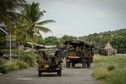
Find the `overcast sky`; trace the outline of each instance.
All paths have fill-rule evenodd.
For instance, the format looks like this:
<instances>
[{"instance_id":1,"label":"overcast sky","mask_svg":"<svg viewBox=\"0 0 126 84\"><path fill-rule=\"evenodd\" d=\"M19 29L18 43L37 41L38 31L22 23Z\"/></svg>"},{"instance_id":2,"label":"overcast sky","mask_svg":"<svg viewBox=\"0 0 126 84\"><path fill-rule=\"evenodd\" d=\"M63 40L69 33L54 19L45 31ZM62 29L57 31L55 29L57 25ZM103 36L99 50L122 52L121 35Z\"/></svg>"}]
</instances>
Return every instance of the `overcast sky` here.
<instances>
[{"instance_id":1,"label":"overcast sky","mask_svg":"<svg viewBox=\"0 0 126 84\"><path fill-rule=\"evenodd\" d=\"M45 36L52 35L60 37L64 35L65 34L76 36L82 36L94 33L97 33L112 30L116 30L122 28L126 28L126 0L35 0L35 1L40 3L41 10L42 9L43 9L47 11L47 12L43 18L41 20L52 19L56 21L56 23L51 23L45 26L49 27L53 32L48 34L42 34ZM34 0L30 0L32 1Z\"/></svg>"}]
</instances>

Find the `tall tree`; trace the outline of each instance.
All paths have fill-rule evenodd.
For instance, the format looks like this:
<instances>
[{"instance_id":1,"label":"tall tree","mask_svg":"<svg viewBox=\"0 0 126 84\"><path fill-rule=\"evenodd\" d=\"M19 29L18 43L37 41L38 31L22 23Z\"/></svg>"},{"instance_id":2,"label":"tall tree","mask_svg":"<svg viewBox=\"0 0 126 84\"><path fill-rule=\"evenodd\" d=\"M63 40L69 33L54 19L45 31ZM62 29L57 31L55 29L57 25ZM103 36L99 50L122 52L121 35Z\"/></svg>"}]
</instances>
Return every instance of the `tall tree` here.
<instances>
[{"instance_id":1,"label":"tall tree","mask_svg":"<svg viewBox=\"0 0 126 84\"><path fill-rule=\"evenodd\" d=\"M24 31L23 34L24 35L23 38L31 39L29 40L33 43L36 38L35 36L40 32L38 31L42 31L46 33L47 32L52 31L48 28L43 26L43 25L51 22L56 22L52 20L50 20L40 21L41 17L44 16L45 11L43 9L41 12L39 5L39 3L34 2L27 4L26 4L23 8L21 12L21 14L25 17L23 17L19 19L19 23L18 23L20 27L20 22L21 24L21 26L23 30L22 29L20 33L23 31ZM33 45L32 43L32 47L33 49Z\"/></svg>"},{"instance_id":2,"label":"tall tree","mask_svg":"<svg viewBox=\"0 0 126 84\"><path fill-rule=\"evenodd\" d=\"M50 37L46 37L45 40L45 44L48 45L58 45L59 43L57 39L59 39L57 37L53 36L48 36Z\"/></svg>"},{"instance_id":3,"label":"tall tree","mask_svg":"<svg viewBox=\"0 0 126 84\"><path fill-rule=\"evenodd\" d=\"M22 13L26 18L28 22L27 21L28 25L27 29L27 33L31 39L32 38L33 38L35 33L38 33L40 30L44 32L47 32L52 31L48 28L43 26L43 25L51 22L55 22L52 20L39 21L42 16L44 15L45 11L43 10L41 11L39 7L39 3L34 2L30 4L26 4L23 9L22 12Z\"/></svg>"},{"instance_id":4,"label":"tall tree","mask_svg":"<svg viewBox=\"0 0 126 84\"><path fill-rule=\"evenodd\" d=\"M63 44L65 41L72 41L77 40L77 38L73 36L65 35L63 37L62 36L60 40Z\"/></svg>"},{"instance_id":5,"label":"tall tree","mask_svg":"<svg viewBox=\"0 0 126 84\"><path fill-rule=\"evenodd\" d=\"M18 17L22 15L16 11L17 9L21 7L25 4L26 4L26 1L24 0L0 0L0 27L3 31L3 32L7 34L7 33L11 35L12 34L14 33L15 27L15 23L17 20L17 18L20 18Z\"/></svg>"},{"instance_id":6,"label":"tall tree","mask_svg":"<svg viewBox=\"0 0 126 84\"><path fill-rule=\"evenodd\" d=\"M16 16L20 15L20 14L16 12L16 8L18 8L18 7L23 5L24 3L25 5L25 0L0 0L0 24L3 24L7 26L10 22L10 21L14 21Z\"/></svg>"},{"instance_id":7,"label":"tall tree","mask_svg":"<svg viewBox=\"0 0 126 84\"><path fill-rule=\"evenodd\" d=\"M17 8L25 3L25 0L0 0L0 26L4 26L3 29L3 30L7 31L10 37L10 62L11 60L11 34L12 34L15 27L14 23L15 25L15 20L20 14L16 12L16 10Z\"/></svg>"}]
</instances>

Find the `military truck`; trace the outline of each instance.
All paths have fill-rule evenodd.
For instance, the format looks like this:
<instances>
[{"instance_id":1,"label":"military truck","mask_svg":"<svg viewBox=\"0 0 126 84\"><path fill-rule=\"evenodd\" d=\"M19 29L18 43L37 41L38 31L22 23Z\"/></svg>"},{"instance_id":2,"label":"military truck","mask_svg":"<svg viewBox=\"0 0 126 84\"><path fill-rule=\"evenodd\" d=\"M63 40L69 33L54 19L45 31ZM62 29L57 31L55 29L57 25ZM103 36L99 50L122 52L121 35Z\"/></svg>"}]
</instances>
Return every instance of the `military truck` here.
<instances>
[{"instance_id":1,"label":"military truck","mask_svg":"<svg viewBox=\"0 0 126 84\"><path fill-rule=\"evenodd\" d=\"M67 41L64 43L65 47L64 53L66 56L65 55L66 59L66 67L69 68L70 68L70 67L72 63L72 67L75 67L75 64L80 63L82 64L82 67L88 67L89 68L92 61L93 63L93 54L94 56L93 51L93 46L90 45L82 41Z\"/></svg>"},{"instance_id":2,"label":"military truck","mask_svg":"<svg viewBox=\"0 0 126 84\"><path fill-rule=\"evenodd\" d=\"M49 49L43 48L45 49L39 50L39 53L38 51L39 55L42 55L37 57L38 69L38 76L41 77L43 73L46 73L57 72L57 75L60 76L62 75L62 61L61 57L59 53L56 53L60 50L56 49Z\"/></svg>"}]
</instances>

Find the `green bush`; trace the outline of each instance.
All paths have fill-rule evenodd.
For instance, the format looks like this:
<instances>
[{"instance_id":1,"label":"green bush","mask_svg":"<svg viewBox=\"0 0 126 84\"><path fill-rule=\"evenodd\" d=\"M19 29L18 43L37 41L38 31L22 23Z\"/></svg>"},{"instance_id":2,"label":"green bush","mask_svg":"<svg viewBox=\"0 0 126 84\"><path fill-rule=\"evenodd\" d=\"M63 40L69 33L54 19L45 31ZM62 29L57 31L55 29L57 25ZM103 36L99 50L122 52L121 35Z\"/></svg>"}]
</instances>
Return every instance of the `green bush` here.
<instances>
[{"instance_id":1,"label":"green bush","mask_svg":"<svg viewBox=\"0 0 126 84\"><path fill-rule=\"evenodd\" d=\"M16 60L12 61L10 63L10 61L6 63L5 64L0 66L0 73L4 73L3 74L13 71L21 69L28 68L29 67L28 64L22 61L18 60Z\"/></svg>"},{"instance_id":2,"label":"green bush","mask_svg":"<svg viewBox=\"0 0 126 84\"><path fill-rule=\"evenodd\" d=\"M18 56L20 56L20 60L26 62L28 65L33 67L35 64L35 60L36 62L35 54L31 51L32 52L28 52L20 51L20 55Z\"/></svg>"},{"instance_id":3,"label":"green bush","mask_svg":"<svg viewBox=\"0 0 126 84\"><path fill-rule=\"evenodd\" d=\"M0 73L6 73L16 70L27 68L31 66L34 66L36 61L36 58L34 57L36 57L34 53L32 51L28 52L25 52L22 50L18 52L19 55L19 59L15 60L12 60L11 62L7 60L1 59L0 60Z\"/></svg>"},{"instance_id":4,"label":"green bush","mask_svg":"<svg viewBox=\"0 0 126 84\"><path fill-rule=\"evenodd\" d=\"M19 68L19 67L16 63L16 61L10 61L12 62L8 61L10 62L5 63L5 67L7 68L8 72L16 70L20 69Z\"/></svg>"},{"instance_id":5,"label":"green bush","mask_svg":"<svg viewBox=\"0 0 126 84\"><path fill-rule=\"evenodd\" d=\"M6 74L7 73L8 73L7 67L4 65L0 65L0 73Z\"/></svg>"},{"instance_id":6,"label":"green bush","mask_svg":"<svg viewBox=\"0 0 126 84\"><path fill-rule=\"evenodd\" d=\"M8 61L2 58L0 58L0 65L2 65L6 63Z\"/></svg>"},{"instance_id":7,"label":"green bush","mask_svg":"<svg viewBox=\"0 0 126 84\"><path fill-rule=\"evenodd\" d=\"M18 69L18 65L17 67L16 62L8 62L3 65L0 65L0 73L6 74L7 73Z\"/></svg>"},{"instance_id":8,"label":"green bush","mask_svg":"<svg viewBox=\"0 0 126 84\"><path fill-rule=\"evenodd\" d=\"M19 55L19 59L15 60L12 60L11 62L7 60L1 59L0 60L0 73L6 73L16 70L27 68L31 66L34 66L35 64L36 59L34 54L31 50L31 52L25 52L22 50L18 52Z\"/></svg>"},{"instance_id":9,"label":"green bush","mask_svg":"<svg viewBox=\"0 0 126 84\"><path fill-rule=\"evenodd\" d=\"M19 60L17 61L16 62L16 66L17 64L19 69L24 69L29 67L29 65L25 62Z\"/></svg>"},{"instance_id":10,"label":"green bush","mask_svg":"<svg viewBox=\"0 0 126 84\"><path fill-rule=\"evenodd\" d=\"M111 71L115 69L115 65L110 65L106 68L110 71Z\"/></svg>"}]
</instances>

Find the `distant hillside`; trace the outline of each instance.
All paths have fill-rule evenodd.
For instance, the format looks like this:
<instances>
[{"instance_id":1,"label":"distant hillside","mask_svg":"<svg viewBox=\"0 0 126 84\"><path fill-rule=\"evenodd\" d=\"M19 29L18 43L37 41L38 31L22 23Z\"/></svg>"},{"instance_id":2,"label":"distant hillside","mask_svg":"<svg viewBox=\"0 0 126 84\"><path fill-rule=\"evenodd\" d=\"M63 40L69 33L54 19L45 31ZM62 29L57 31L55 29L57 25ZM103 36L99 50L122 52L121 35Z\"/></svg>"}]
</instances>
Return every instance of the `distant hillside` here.
<instances>
[{"instance_id":1,"label":"distant hillside","mask_svg":"<svg viewBox=\"0 0 126 84\"><path fill-rule=\"evenodd\" d=\"M90 34L86 36L78 37L79 41L80 40L86 41L90 39L88 38L92 36L93 37L99 36L103 36L108 34L109 35L120 35L126 37L126 28L122 29L121 29L113 31L109 31L98 33L96 33Z\"/></svg>"},{"instance_id":2,"label":"distant hillside","mask_svg":"<svg viewBox=\"0 0 126 84\"><path fill-rule=\"evenodd\" d=\"M103 46L103 45L109 41L112 45L114 48L118 50L118 53L126 53L126 28L122 29L121 29L113 31L109 31L98 33L90 34L86 36L80 37L78 39L86 42L94 44L96 47L98 49Z\"/></svg>"}]
</instances>

